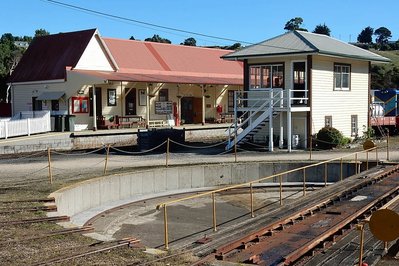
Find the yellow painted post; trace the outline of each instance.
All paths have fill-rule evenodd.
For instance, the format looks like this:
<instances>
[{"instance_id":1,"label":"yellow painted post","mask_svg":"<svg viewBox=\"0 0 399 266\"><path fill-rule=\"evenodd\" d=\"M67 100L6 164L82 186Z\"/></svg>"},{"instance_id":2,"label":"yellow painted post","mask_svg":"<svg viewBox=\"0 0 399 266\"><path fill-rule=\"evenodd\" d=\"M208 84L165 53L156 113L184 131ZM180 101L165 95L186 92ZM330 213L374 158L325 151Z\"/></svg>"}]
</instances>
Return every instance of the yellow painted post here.
<instances>
[{"instance_id":1,"label":"yellow painted post","mask_svg":"<svg viewBox=\"0 0 399 266\"><path fill-rule=\"evenodd\" d=\"M167 207L166 205L162 206L164 207L164 233L165 249L167 250L169 249L168 242L168 230L167 213Z\"/></svg>"},{"instance_id":2,"label":"yellow painted post","mask_svg":"<svg viewBox=\"0 0 399 266\"><path fill-rule=\"evenodd\" d=\"M104 169L103 174L105 175L107 171L107 168L109 156L110 145L108 145L106 151L106 155Z\"/></svg>"},{"instance_id":3,"label":"yellow painted post","mask_svg":"<svg viewBox=\"0 0 399 266\"><path fill-rule=\"evenodd\" d=\"M357 155L359 154L355 153L355 174L358 174L358 168Z\"/></svg>"},{"instance_id":4,"label":"yellow painted post","mask_svg":"<svg viewBox=\"0 0 399 266\"><path fill-rule=\"evenodd\" d=\"M52 172L51 165L51 151L49 146L48 149L48 167L49 181L51 185L53 182Z\"/></svg>"},{"instance_id":5,"label":"yellow painted post","mask_svg":"<svg viewBox=\"0 0 399 266\"><path fill-rule=\"evenodd\" d=\"M362 266L363 264L363 254L364 238L364 225L360 224L356 226L358 227L357 228L360 232L360 238L359 255L359 264L357 265Z\"/></svg>"},{"instance_id":6,"label":"yellow painted post","mask_svg":"<svg viewBox=\"0 0 399 266\"><path fill-rule=\"evenodd\" d=\"M368 154L369 152L367 149L366 154L366 169L367 171L369 167L369 163L368 156L369 158Z\"/></svg>"},{"instance_id":7,"label":"yellow painted post","mask_svg":"<svg viewBox=\"0 0 399 266\"><path fill-rule=\"evenodd\" d=\"M325 176L324 174L325 188L327 185L327 181L328 169L328 165L326 161L325 166Z\"/></svg>"},{"instance_id":8,"label":"yellow painted post","mask_svg":"<svg viewBox=\"0 0 399 266\"><path fill-rule=\"evenodd\" d=\"M168 167L169 155L170 141L169 137L167 140L167 144L166 159L166 167Z\"/></svg>"},{"instance_id":9,"label":"yellow painted post","mask_svg":"<svg viewBox=\"0 0 399 266\"><path fill-rule=\"evenodd\" d=\"M216 206L215 193L212 193L213 207L213 231L215 232L217 231L216 216Z\"/></svg>"},{"instance_id":10,"label":"yellow painted post","mask_svg":"<svg viewBox=\"0 0 399 266\"><path fill-rule=\"evenodd\" d=\"M254 214L254 207L253 200L254 202L253 197L253 187L251 182L250 184L250 204L251 216L252 218L255 217Z\"/></svg>"},{"instance_id":11,"label":"yellow painted post","mask_svg":"<svg viewBox=\"0 0 399 266\"><path fill-rule=\"evenodd\" d=\"M340 181L344 180L343 179L343 158L341 158L340 161Z\"/></svg>"},{"instance_id":12,"label":"yellow painted post","mask_svg":"<svg viewBox=\"0 0 399 266\"><path fill-rule=\"evenodd\" d=\"M280 207L282 204L282 175L279 176L280 178L279 177L280 181L279 179L280 184L280 192L279 190L280 196Z\"/></svg>"},{"instance_id":13,"label":"yellow painted post","mask_svg":"<svg viewBox=\"0 0 399 266\"><path fill-rule=\"evenodd\" d=\"M307 169L303 168L303 196L307 195L306 194L306 170Z\"/></svg>"},{"instance_id":14,"label":"yellow painted post","mask_svg":"<svg viewBox=\"0 0 399 266\"><path fill-rule=\"evenodd\" d=\"M235 161L237 164L237 144L236 137L237 139L237 134L235 134L234 139L234 149Z\"/></svg>"},{"instance_id":15,"label":"yellow painted post","mask_svg":"<svg viewBox=\"0 0 399 266\"><path fill-rule=\"evenodd\" d=\"M387 156L387 161L389 161L389 129L387 132L387 144L386 148Z\"/></svg>"}]
</instances>

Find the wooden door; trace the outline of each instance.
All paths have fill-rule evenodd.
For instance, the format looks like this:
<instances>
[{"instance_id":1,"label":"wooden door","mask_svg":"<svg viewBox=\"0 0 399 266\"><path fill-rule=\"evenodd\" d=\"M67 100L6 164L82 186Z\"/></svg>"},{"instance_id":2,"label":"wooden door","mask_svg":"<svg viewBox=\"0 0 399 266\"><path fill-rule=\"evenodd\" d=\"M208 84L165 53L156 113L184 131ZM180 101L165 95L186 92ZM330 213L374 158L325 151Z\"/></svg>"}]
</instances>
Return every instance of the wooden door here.
<instances>
[{"instance_id":1,"label":"wooden door","mask_svg":"<svg viewBox=\"0 0 399 266\"><path fill-rule=\"evenodd\" d=\"M195 124L202 123L202 107L203 103L202 102L202 98L193 98L193 123Z\"/></svg>"},{"instance_id":2,"label":"wooden door","mask_svg":"<svg viewBox=\"0 0 399 266\"><path fill-rule=\"evenodd\" d=\"M125 115L136 115L136 89L134 88L125 88Z\"/></svg>"}]
</instances>

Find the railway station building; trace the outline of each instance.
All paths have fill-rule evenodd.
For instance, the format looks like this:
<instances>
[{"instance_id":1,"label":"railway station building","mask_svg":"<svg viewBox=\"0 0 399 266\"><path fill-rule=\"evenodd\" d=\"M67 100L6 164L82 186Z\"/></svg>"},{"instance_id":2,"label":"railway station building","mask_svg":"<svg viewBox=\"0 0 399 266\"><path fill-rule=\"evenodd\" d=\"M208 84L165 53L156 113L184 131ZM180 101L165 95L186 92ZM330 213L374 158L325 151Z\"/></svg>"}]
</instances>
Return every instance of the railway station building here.
<instances>
[{"instance_id":1,"label":"railway station building","mask_svg":"<svg viewBox=\"0 0 399 266\"><path fill-rule=\"evenodd\" d=\"M225 122L232 122L234 91L242 90L243 78L242 62L222 60L220 57L232 51L227 50L108 38L101 37L97 29L80 31L57 34L35 38L25 53L9 80L13 114L23 111L50 110L53 116L74 116L74 131L89 129L138 126L144 127L186 124L199 124Z\"/></svg>"}]
</instances>

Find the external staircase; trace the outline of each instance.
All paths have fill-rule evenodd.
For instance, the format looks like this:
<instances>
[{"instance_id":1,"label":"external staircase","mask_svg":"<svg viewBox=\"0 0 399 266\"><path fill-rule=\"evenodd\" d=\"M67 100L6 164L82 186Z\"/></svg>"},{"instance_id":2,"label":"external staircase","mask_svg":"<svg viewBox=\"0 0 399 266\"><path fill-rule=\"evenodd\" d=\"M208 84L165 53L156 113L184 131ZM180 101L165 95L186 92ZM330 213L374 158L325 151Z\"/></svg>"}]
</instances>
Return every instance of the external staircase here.
<instances>
[{"instance_id":1,"label":"external staircase","mask_svg":"<svg viewBox=\"0 0 399 266\"><path fill-rule=\"evenodd\" d=\"M228 143L226 147L226 151L237 145L244 143L252 139L254 135L267 126L269 126L269 150L273 150L273 133L272 120L283 112L288 110L288 99L285 91L281 89L264 89L266 90L246 91L236 91L234 97L234 115L235 119L234 122L229 129L229 134Z\"/></svg>"}]
</instances>

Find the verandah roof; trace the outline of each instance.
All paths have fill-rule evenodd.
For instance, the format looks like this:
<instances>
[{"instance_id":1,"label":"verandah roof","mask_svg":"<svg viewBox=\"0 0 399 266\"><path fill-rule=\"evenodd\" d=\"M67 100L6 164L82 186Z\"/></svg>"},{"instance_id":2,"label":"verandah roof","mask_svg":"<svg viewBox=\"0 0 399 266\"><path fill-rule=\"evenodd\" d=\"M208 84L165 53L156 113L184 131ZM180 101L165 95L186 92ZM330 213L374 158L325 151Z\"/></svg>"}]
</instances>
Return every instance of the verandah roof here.
<instances>
[{"instance_id":1,"label":"verandah roof","mask_svg":"<svg viewBox=\"0 0 399 266\"><path fill-rule=\"evenodd\" d=\"M199 75L201 74L193 75L189 75L186 73L167 73L163 72L153 73L138 73L116 72L99 71L81 70L71 70L74 72L103 79L105 81L116 81L137 82L160 83L190 84L201 84L224 85L243 85L243 79L241 75Z\"/></svg>"}]
</instances>

